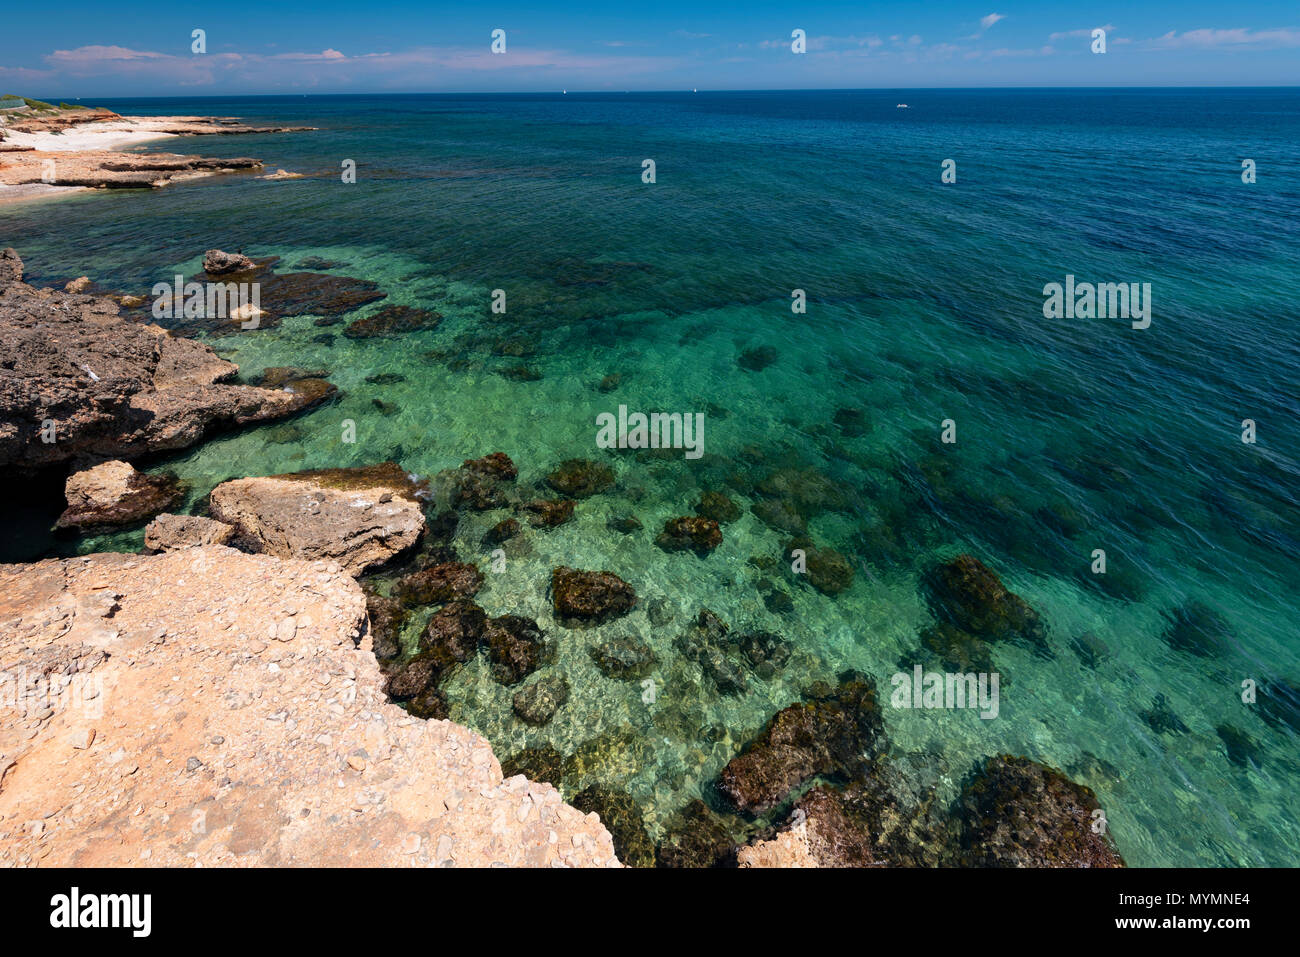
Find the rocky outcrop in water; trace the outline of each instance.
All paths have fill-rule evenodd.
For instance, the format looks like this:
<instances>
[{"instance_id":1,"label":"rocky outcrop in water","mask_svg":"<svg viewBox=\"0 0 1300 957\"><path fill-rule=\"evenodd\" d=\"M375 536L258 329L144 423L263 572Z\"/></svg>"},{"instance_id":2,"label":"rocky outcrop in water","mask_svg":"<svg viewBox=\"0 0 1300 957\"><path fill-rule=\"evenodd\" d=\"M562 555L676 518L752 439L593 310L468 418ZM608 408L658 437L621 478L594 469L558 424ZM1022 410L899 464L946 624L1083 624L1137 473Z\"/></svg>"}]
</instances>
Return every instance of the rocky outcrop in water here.
<instances>
[{"instance_id":1,"label":"rocky outcrop in water","mask_svg":"<svg viewBox=\"0 0 1300 957\"><path fill-rule=\"evenodd\" d=\"M0 255L0 465L39 467L78 459L125 459L192 446L214 430L286 417L320 402L324 396L232 384L240 369L198 342L174 336L156 326L128 321L119 315L119 305L109 298L33 288L21 282L22 262L12 249Z\"/></svg>"},{"instance_id":2,"label":"rocky outcrop in water","mask_svg":"<svg viewBox=\"0 0 1300 957\"><path fill-rule=\"evenodd\" d=\"M114 460L72 473L66 482L65 493L68 506L57 521L56 528L81 530L137 524L177 504L183 496L183 490L173 474L154 475L139 472L126 462Z\"/></svg>"},{"instance_id":3,"label":"rocky outcrop in water","mask_svg":"<svg viewBox=\"0 0 1300 957\"><path fill-rule=\"evenodd\" d=\"M428 566L401 578L393 586L392 596L408 604L434 604L448 602L458 598L472 598L481 588L484 582L484 575L475 564L456 562L443 562Z\"/></svg>"},{"instance_id":4,"label":"rocky outcrop in water","mask_svg":"<svg viewBox=\"0 0 1300 957\"><path fill-rule=\"evenodd\" d=\"M588 622L603 622L626 615L635 606L637 599L633 587L611 572L581 571L562 566L553 570L551 582L552 599L556 616L562 620L566 619Z\"/></svg>"},{"instance_id":5,"label":"rocky outcrop in water","mask_svg":"<svg viewBox=\"0 0 1300 957\"><path fill-rule=\"evenodd\" d=\"M989 867L1121 867L1125 864L1103 827L1096 827L1100 806L1092 790L1069 780L1061 772L1023 757L1002 755L988 759L963 791L960 804L964 826L963 841L965 865Z\"/></svg>"},{"instance_id":6,"label":"rocky outcrop in water","mask_svg":"<svg viewBox=\"0 0 1300 957\"><path fill-rule=\"evenodd\" d=\"M691 550L702 557L707 555L722 544L722 536L717 520L693 516L685 516L668 520L655 540L656 545L666 551Z\"/></svg>"},{"instance_id":7,"label":"rocky outcrop in water","mask_svg":"<svg viewBox=\"0 0 1300 957\"><path fill-rule=\"evenodd\" d=\"M210 495L210 516L237 528L241 543L254 550L284 558L336 561L353 575L382 564L414 547L426 529L420 501L427 491L393 462L372 466L311 471L258 478L237 479L217 486Z\"/></svg>"},{"instance_id":8,"label":"rocky outcrop in water","mask_svg":"<svg viewBox=\"0 0 1300 957\"><path fill-rule=\"evenodd\" d=\"M796 787L815 776L854 777L884 734L874 682L863 676L850 673L842 676L840 686L824 696L815 696L779 711L747 750L730 761L719 776L718 789L739 812L752 813L763 812L783 802Z\"/></svg>"}]
</instances>

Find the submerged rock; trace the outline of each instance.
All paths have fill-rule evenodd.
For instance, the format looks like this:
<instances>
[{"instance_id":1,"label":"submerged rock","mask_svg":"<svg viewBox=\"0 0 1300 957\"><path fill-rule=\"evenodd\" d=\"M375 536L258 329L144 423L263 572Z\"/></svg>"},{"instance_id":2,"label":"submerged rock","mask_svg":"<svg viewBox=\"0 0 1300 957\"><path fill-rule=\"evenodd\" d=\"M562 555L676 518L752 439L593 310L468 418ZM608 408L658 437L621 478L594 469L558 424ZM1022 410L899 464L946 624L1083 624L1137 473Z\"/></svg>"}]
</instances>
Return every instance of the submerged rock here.
<instances>
[{"instance_id":1,"label":"submerged rock","mask_svg":"<svg viewBox=\"0 0 1300 957\"><path fill-rule=\"evenodd\" d=\"M952 560L934 566L925 577L930 607L936 617L987 641L1021 639L1046 649L1046 632L1039 615L1019 596L1006 589L996 574L972 556L964 554Z\"/></svg>"},{"instance_id":2,"label":"submerged rock","mask_svg":"<svg viewBox=\"0 0 1300 957\"><path fill-rule=\"evenodd\" d=\"M1251 736L1242 730L1226 723L1218 726L1216 732L1223 744L1230 762L1240 767L1247 768L1253 765L1258 766L1262 764L1262 757L1257 744Z\"/></svg>"},{"instance_id":3,"label":"submerged rock","mask_svg":"<svg viewBox=\"0 0 1300 957\"><path fill-rule=\"evenodd\" d=\"M754 372L761 371L775 362L780 356L779 350L770 346L760 346L743 350L737 359L737 365L744 370Z\"/></svg>"},{"instance_id":4,"label":"submerged rock","mask_svg":"<svg viewBox=\"0 0 1300 957\"><path fill-rule=\"evenodd\" d=\"M615 474L607 464L583 459L570 459L563 462L547 476L546 480L548 485L569 498L580 499L586 498L607 490L615 484Z\"/></svg>"},{"instance_id":5,"label":"submerged rock","mask_svg":"<svg viewBox=\"0 0 1300 957\"><path fill-rule=\"evenodd\" d=\"M783 500L773 499L765 499L754 503L751 507L752 512L765 524L777 531L792 534L803 534L806 530L806 523L791 504Z\"/></svg>"},{"instance_id":6,"label":"submerged rock","mask_svg":"<svg viewBox=\"0 0 1300 957\"><path fill-rule=\"evenodd\" d=\"M523 749L501 764L503 776L507 778L522 774L532 781L549 783L558 788L563 784L565 758L550 743Z\"/></svg>"},{"instance_id":7,"label":"submerged rock","mask_svg":"<svg viewBox=\"0 0 1300 957\"><path fill-rule=\"evenodd\" d=\"M937 658L946 670L962 673L991 673L995 670L989 644L982 639L946 622L940 622L923 630L921 634L921 646Z\"/></svg>"},{"instance_id":8,"label":"submerged rock","mask_svg":"<svg viewBox=\"0 0 1300 957\"><path fill-rule=\"evenodd\" d=\"M1142 718L1155 732L1163 734L1183 734L1188 732L1188 728L1178 717L1169 705L1163 694L1157 694L1150 709L1141 713Z\"/></svg>"},{"instance_id":9,"label":"submerged rock","mask_svg":"<svg viewBox=\"0 0 1300 957\"><path fill-rule=\"evenodd\" d=\"M517 536L521 530L520 522L513 518L508 518L496 524L483 535L482 542L485 546L494 546L499 545Z\"/></svg>"},{"instance_id":10,"label":"submerged rock","mask_svg":"<svg viewBox=\"0 0 1300 957\"><path fill-rule=\"evenodd\" d=\"M241 540L255 550L280 557L335 561L355 576L415 547L426 527L420 501L424 489L393 462L378 465L344 469L327 469L258 478L239 479L219 484L210 495L211 517L237 527Z\"/></svg>"},{"instance_id":11,"label":"submerged rock","mask_svg":"<svg viewBox=\"0 0 1300 957\"><path fill-rule=\"evenodd\" d=\"M567 702L570 692L569 681L562 675L546 675L516 692L512 700L512 709L521 720L536 726L542 726L550 722L556 712Z\"/></svg>"},{"instance_id":12,"label":"submerged rock","mask_svg":"<svg viewBox=\"0 0 1300 957\"><path fill-rule=\"evenodd\" d=\"M1023 757L1001 755L987 759L965 788L959 802L963 826L964 864L985 867L1124 867L1124 861L1107 835L1095 832L1093 812L1101 808L1092 790L1069 780L1061 772Z\"/></svg>"},{"instance_id":13,"label":"submerged rock","mask_svg":"<svg viewBox=\"0 0 1300 957\"><path fill-rule=\"evenodd\" d=\"M804 574L807 580L817 591L829 596L834 596L848 589L853 582L855 573L852 563L841 553L831 548L819 548L808 539L798 539L788 544L785 551L788 556L796 549L803 550L806 569Z\"/></svg>"},{"instance_id":14,"label":"submerged rock","mask_svg":"<svg viewBox=\"0 0 1300 957\"><path fill-rule=\"evenodd\" d=\"M551 581L552 600L556 616L561 619L576 619L589 622L603 622L626 615L635 606L637 598L633 587L611 572L582 571L562 566L553 569Z\"/></svg>"},{"instance_id":15,"label":"submerged rock","mask_svg":"<svg viewBox=\"0 0 1300 957\"><path fill-rule=\"evenodd\" d=\"M489 619L484 628L482 640L487 647L492 676L500 684L511 685L519 682L547 662L551 656L551 651L545 641L544 634L534 620L517 615L507 615Z\"/></svg>"},{"instance_id":16,"label":"submerged rock","mask_svg":"<svg viewBox=\"0 0 1300 957\"><path fill-rule=\"evenodd\" d=\"M156 475L139 472L126 462L114 460L73 473L66 481L65 493L68 506L56 522L56 527L63 529L83 529L137 524L178 504L183 497L183 490L175 475L168 473Z\"/></svg>"},{"instance_id":17,"label":"submerged rock","mask_svg":"<svg viewBox=\"0 0 1300 957\"><path fill-rule=\"evenodd\" d=\"M722 543L722 535L717 521L700 517L679 517L666 521L662 532L656 537L655 544L665 551L691 550L702 557L707 555Z\"/></svg>"},{"instance_id":18,"label":"submerged rock","mask_svg":"<svg viewBox=\"0 0 1300 957\"><path fill-rule=\"evenodd\" d=\"M719 692L724 695L739 695L747 690L745 676L729 655L739 653L739 645L729 634L729 627L717 616L707 608L700 611L691 627L674 641L674 646L684 657L697 663Z\"/></svg>"},{"instance_id":19,"label":"submerged rock","mask_svg":"<svg viewBox=\"0 0 1300 957\"><path fill-rule=\"evenodd\" d=\"M742 509L726 494L714 491L704 491L695 507L695 512L701 517L712 520L720 524L732 522L740 518L743 513Z\"/></svg>"},{"instance_id":20,"label":"submerged rock","mask_svg":"<svg viewBox=\"0 0 1300 957\"><path fill-rule=\"evenodd\" d=\"M618 857L626 866L639 867L654 867L656 862L655 848L648 835L640 808L627 792L616 790L600 785L591 785L573 797L570 804L585 813L597 813L605 827L610 831Z\"/></svg>"},{"instance_id":21,"label":"submerged rock","mask_svg":"<svg viewBox=\"0 0 1300 957\"><path fill-rule=\"evenodd\" d=\"M434 604L448 602L458 598L469 598L474 596L484 585L484 576L477 566L470 563L444 562L425 567L400 579L394 585L393 596L408 604Z\"/></svg>"},{"instance_id":22,"label":"submerged rock","mask_svg":"<svg viewBox=\"0 0 1300 957\"><path fill-rule=\"evenodd\" d=\"M344 329L344 336L351 339L363 339L404 334L411 332L435 329L442 319L442 315L435 311L402 305L387 305L372 315L355 320Z\"/></svg>"},{"instance_id":23,"label":"submerged rock","mask_svg":"<svg viewBox=\"0 0 1300 957\"><path fill-rule=\"evenodd\" d=\"M633 637L625 636L606 641L588 649L590 656L598 668L607 676L619 680L630 681L642 678L649 674L658 662L657 656L650 645Z\"/></svg>"},{"instance_id":24,"label":"submerged rock","mask_svg":"<svg viewBox=\"0 0 1300 957\"><path fill-rule=\"evenodd\" d=\"M697 798L675 813L666 824L656 854L658 866L676 868L699 868L727 866L734 861L736 849L734 841L722 819Z\"/></svg>"},{"instance_id":25,"label":"submerged rock","mask_svg":"<svg viewBox=\"0 0 1300 957\"><path fill-rule=\"evenodd\" d=\"M535 500L520 505L521 509L528 513L529 524L534 527L545 528L553 528L566 523L572 519L577 502L573 500Z\"/></svg>"},{"instance_id":26,"label":"submerged rock","mask_svg":"<svg viewBox=\"0 0 1300 957\"><path fill-rule=\"evenodd\" d=\"M1283 678L1278 678L1264 683L1260 686L1257 698L1260 716L1268 725L1276 730L1285 727L1300 735L1300 684Z\"/></svg>"},{"instance_id":27,"label":"submerged rock","mask_svg":"<svg viewBox=\"0 0 1300 957\"><path fill-rule=\"evenodd\" d=\"M742 654L750 665L761 678L769 679L788 662L791 652L790 643L775 633L764 631L756 631L740 635L737 640Z\"/></svg>"},{"instance_id":28,"label":"submerged rock","mask_svg":"<svg viewBox=\"0 0 1300 957\"><path fill-rule=\"evenodd\" d=\"M1224 619L1209 607L1197 601L1193 601L1174 609L1170 616L1171 621L1163 636L1165 641L1173 648L1199 657L1213 657L1222 655L1230 649L1230 631Z\"/></svg>"},{"instance_id":29,"label":"submerged rock","mask_svg":"<svg viewBox=\"0 0 1300 957\"><path fill-rule=\"evenodd\" d=\"M836 690L787 707L774 716L757 739L744 752L731 760L719 776L718 789L738 810L747 813L759 813L781 804L796 787L815 776L851 777L861 769L884 735L874 682L864 676L846 672Z\"/></svg>"},{"instance_id":30,"label":"submerged rock","mask_svg":"<svg viewBox=\"0 0 1300 957\"><path fill-rule=\"evenodd\" d=\"M606 527L613 531L623 534L630 534L643 529L643 525L639 519L632 515L618 517L611 517L607 520Z\"/></svg>"}]
</instances>

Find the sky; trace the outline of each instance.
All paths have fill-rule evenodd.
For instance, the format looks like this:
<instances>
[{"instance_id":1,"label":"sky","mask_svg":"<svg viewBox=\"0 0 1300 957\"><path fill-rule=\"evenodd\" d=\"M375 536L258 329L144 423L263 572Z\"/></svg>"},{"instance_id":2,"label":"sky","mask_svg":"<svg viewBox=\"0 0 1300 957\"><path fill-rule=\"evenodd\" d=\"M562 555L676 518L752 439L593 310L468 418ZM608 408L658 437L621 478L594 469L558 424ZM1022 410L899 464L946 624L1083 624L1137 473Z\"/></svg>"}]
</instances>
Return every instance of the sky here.
<instances>
[{"instance_id":1,"label":"sky","mask_svg":"<svg viewBox=\"0 0 1300 957\"><path fill-rule=\"evenodd\" d=\"M126 5L74 0L56 5L11 3L0 16L0 92L46 98L299 93L620 91L857 88L1147 86L1292 86L1300 84L1300 2L1111 1L1107 3L998 0L875 3L830 1L710 3L687 0L609 0L555 4L504 2L285 0L191 4L147 0ZM1105 29L1106 52L1093 53L1092 31ZM792 51L794 30L806 36L806 53ZM495 30L504 30L504 53L491 51ZM195 52L194 30L204 30L204 52Z\"/></svg>"}]
</instances>

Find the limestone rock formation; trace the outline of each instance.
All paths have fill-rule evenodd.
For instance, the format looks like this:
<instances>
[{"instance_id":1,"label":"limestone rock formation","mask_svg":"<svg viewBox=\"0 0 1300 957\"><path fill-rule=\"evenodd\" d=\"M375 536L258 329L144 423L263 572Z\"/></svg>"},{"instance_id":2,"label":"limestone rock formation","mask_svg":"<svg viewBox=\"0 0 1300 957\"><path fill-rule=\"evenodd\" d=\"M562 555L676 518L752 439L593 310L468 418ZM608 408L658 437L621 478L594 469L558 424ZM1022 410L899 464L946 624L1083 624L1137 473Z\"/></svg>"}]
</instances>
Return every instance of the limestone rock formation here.
<instances>
[{"instance_id":1,"label":"limestone rock formation","mask_svg":"<svg viewBox=\"0 0 1300 957\"><path fill-rule=\"evenodd\" d=\"M0 709L0 866L361 866L618 865L610 835L595 816L567 806L553 787L518 776L505 779L487 740L463 727L441 720L422 721L386 701L368 633L365 596L354 580L328 564L246 554L221 546L203 546L152 556L105 554L0 567L0 675L10 682L18 707Z\"/></svg>"},{"instance_id":2,"label":"limestone rock formation","mask_svg":"<svg viewBox=\"0 0 1300 957\"><path fill-rule=\"evenodd\" d=\"M243 546L278 557L334 561L354 575L384 563L416 545L426 528L420 501L424 489L393 462L372 466L311 471L259 478L236 479L217 486L210 495L211 517L236 527Z\"/></svg>"}]
</instances>

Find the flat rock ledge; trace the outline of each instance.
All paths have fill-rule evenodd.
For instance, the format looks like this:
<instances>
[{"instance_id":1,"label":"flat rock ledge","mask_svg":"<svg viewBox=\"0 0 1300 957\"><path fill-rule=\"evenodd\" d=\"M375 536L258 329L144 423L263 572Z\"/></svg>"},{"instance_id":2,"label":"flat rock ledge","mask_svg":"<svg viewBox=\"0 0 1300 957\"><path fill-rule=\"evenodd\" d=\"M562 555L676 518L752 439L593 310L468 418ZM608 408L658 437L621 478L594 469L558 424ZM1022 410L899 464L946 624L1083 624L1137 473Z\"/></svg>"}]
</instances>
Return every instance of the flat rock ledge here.
<instances>
[{"instance_id":1,"label":"flat rock ledge","mask_svg":"<svg viewBox=\"0 0 1300 957\"><path fill-rule=\"evenodd\" d=\"M34 288L22 282L24 264L13 249L0 250L0 466L43 467L80 458L121 459L193 446L212 430L286 417L312 406L327 396L234 384L239 367L218 357L206 344L175 336L155 325L132 322L120 315L119 304L108 297Z\"/></svg>"},{"instance_id":2,"label":"flat rock ledge","mask_svg":"<svg viewBox=\"0 0 1300 957\"><path fill-rule=\"evenodd\" d=\"M320 470L266 477L236 479L218 485L210 495L210 517L238 529L239 544L251 550L285 558L336 561L353 576L382 564L416 545L427 528L418 496L422 489L394 462L372 466Z\"/></svg>"},{"instance_id":3,"label":"flat rock ledge","mask_svg":"<svg viewBox=\"0 0 1300 957\"><path fill-rule=\"evenodd\" d=\"M387 701L372 650L363 591L338 565L287 560L210 545L153 555L103 554L0 568L0 812L0 866L619 866L609 834L596 816L564 804L555 788L516 776L506 779L486 739L450 721L419 720Z\"/></svg>"}]
</instances>

